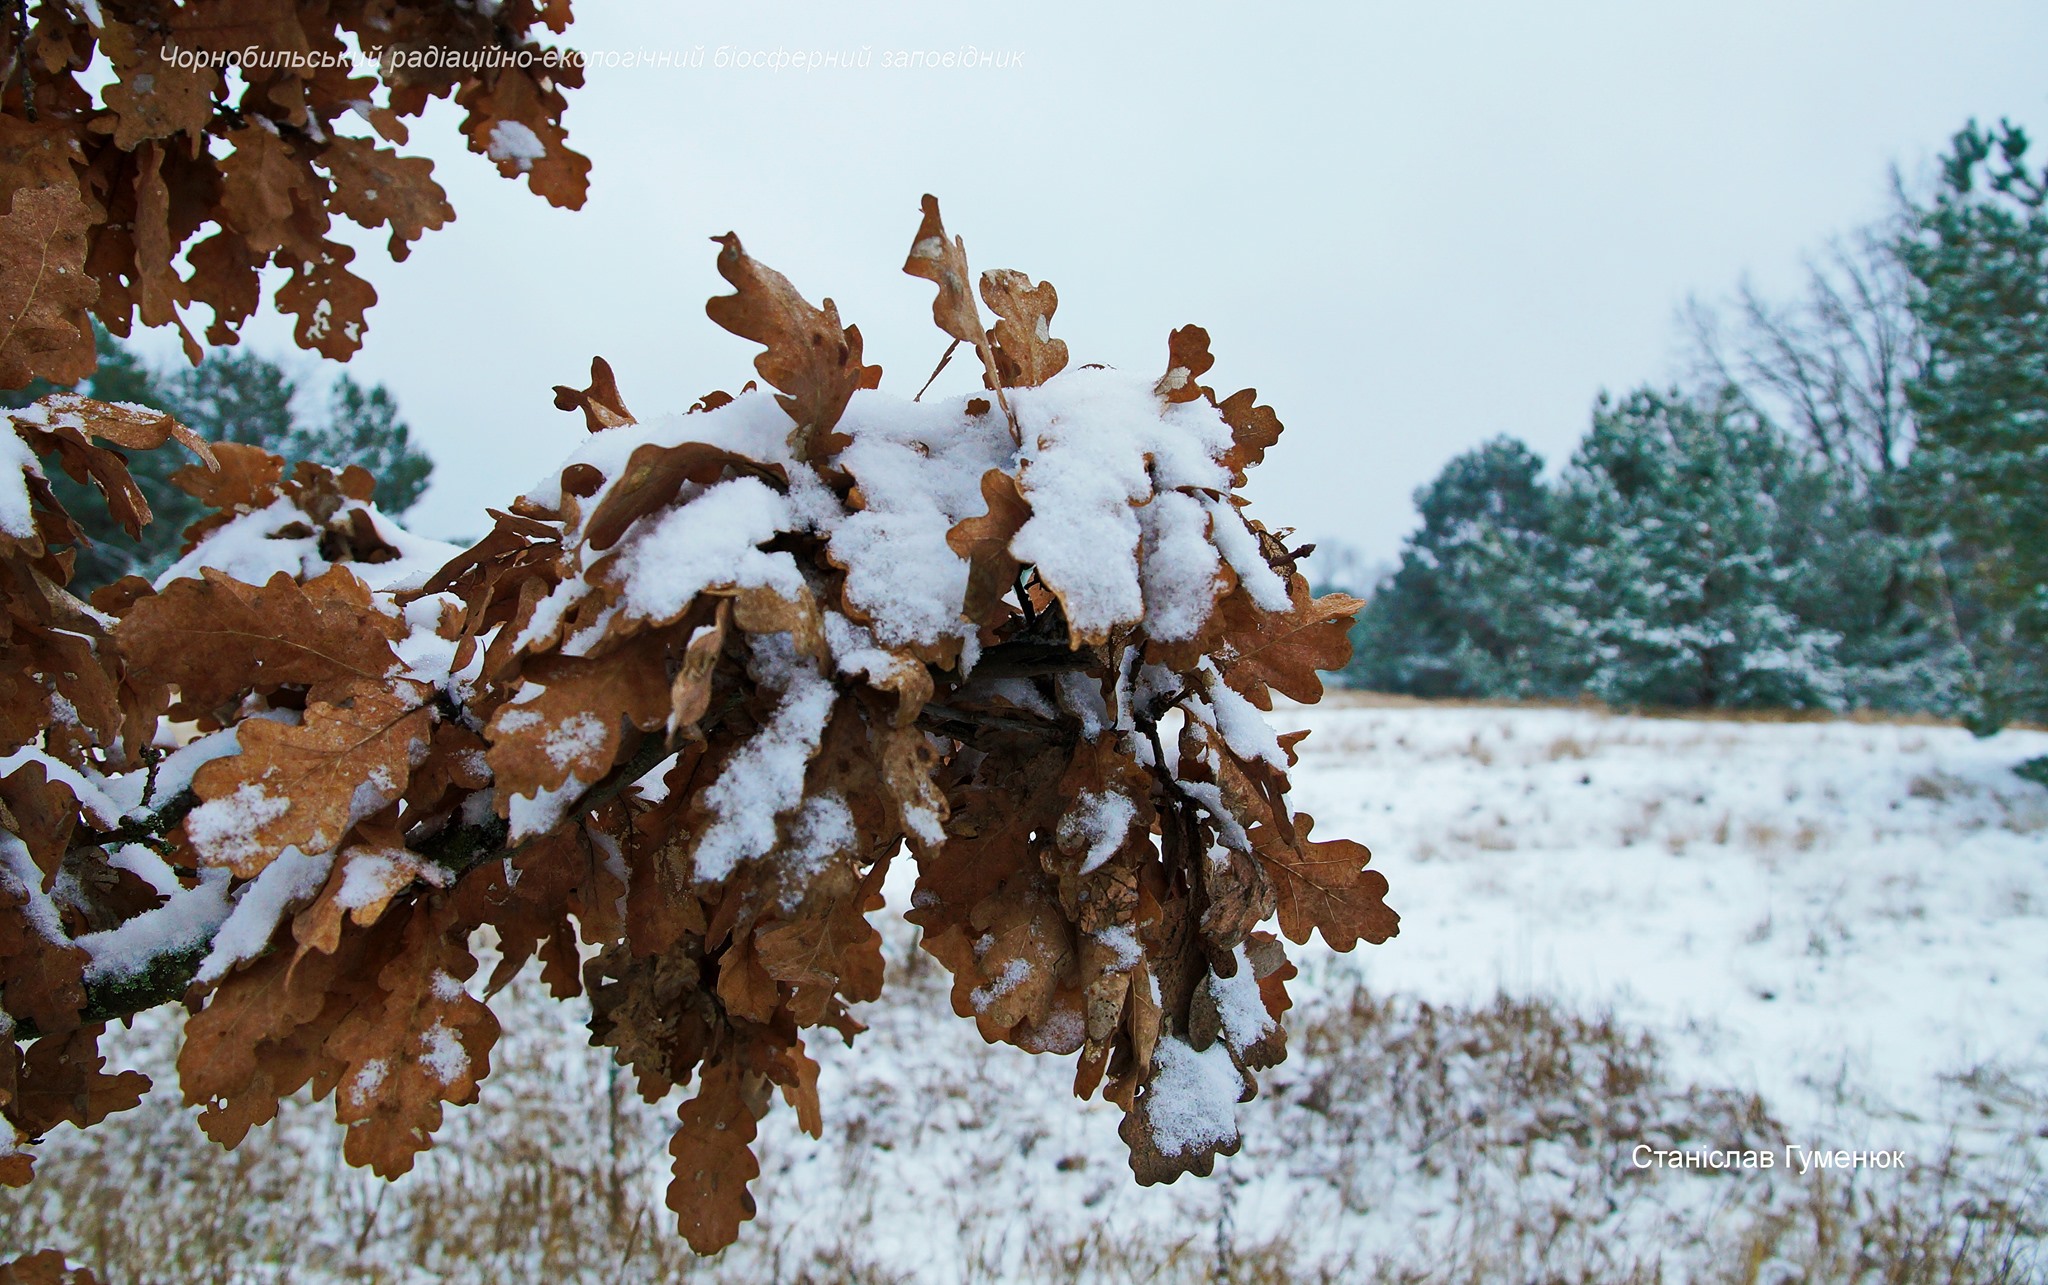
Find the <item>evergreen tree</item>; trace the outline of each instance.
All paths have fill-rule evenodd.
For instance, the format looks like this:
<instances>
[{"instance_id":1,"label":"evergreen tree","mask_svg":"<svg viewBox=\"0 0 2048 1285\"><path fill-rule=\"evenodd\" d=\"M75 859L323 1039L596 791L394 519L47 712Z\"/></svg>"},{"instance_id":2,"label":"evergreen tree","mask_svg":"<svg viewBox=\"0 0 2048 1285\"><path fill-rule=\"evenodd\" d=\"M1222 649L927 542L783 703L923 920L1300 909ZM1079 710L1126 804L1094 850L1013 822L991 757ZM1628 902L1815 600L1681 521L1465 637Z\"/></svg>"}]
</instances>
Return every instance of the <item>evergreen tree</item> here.
<instances>
[{"instance_id":1,"label":"evergreen tree","mask_svg":"<svg viewBox=\"0 0 2048 1285\"><path fill-rule=\"evenodd\" d=\"M1816 533L1801 526L1825 480L1742 400L1725 396L1707 404L1642 389L1614 404L1603 398L1560 486L1557 529L1564 552L1549 667L1554 676L1614 705L1811 707L1838 705L1844 697L1836 654L1841 635L1803 620L1796 608L1814 572L1801 556Z\"/></svg>"},{"instance_id":2,"label":"evergreen tree","mask_svg":"<svg viewBox=\"0 0 2048 1285\"><path fill-rule=\"evenodd\" d=\"M291 459L336 460L359 464L376 478L375 504L395 516L411 508L425 491L433 468L432 460L411 442L408 426L399 419L396 401L382 385L366 389L345 373L339 376L330 391L327 422L314 431L295 430L285 452Z\"/></svg>"},{"instance_id":3,"label":"evergreen tree","mask_svg":"<svg viewBox=\"0 0 2048 1285\"><path fill-rule=\"evenodd\" d=\"M250 444L278 453L288 461L317 460L339 466L359 463L377 479L376 501L387 513L403 514L423 493L434 465L413 443L389 392L380 385L366 389L344 373L331 386L326 420L307 423L294 408L301 400L301 387L281 365L259 354L232 349L213 349L199 365L163 376L101 328L96 332L100 365L77 390L103 400L133 403L172 413L208 441ZM169 482L171 474L195 461L175 447L133 454L129 471L151 506L154 518L139 540L131 540L87 493L87 486L59 473L50 481L91 542L78 550L73 583L83 593L130 573L153 577L175 561L186 528L202 514L201 505ZM19 406L57 389L40 382L7 398Z\"/></svg>"},{"instance_id":4,"label":"evergreen tree","mask_svg":"<svg viewBox=\"0 0 2048 1285\"><path fill-rule=\"evenodd\" d=\"M1435 480L1414 494L1423 525L1405 544L1399 567L1373 593L1354 632L1354 659L1346 678L1360 686L1423 696L1518 697L1556 695L1538 658L1546 639L1544 605L1548 594L1550 495L1541 478L1543 460L1518 440L1500 436L1452 460Z\"/></svg>"},{"instance_id":5,"label":"evergreen tree","mask_svg":"<svg viewBox=\"0 0 2048 1285\"><path fill-rule=\"evenodd\" d=\"M1898 251L1914 282L1910 304L1925 336L1928 358L1906 390L1919 426L1919 446L1908 468L1904 491L1909 518L1934 542L1945 607L1956 639L1969 653L1968 685L1959 712L1985 734L2012 719L2048 716L2048 208L2048 173L2028 170L2026 134L2005 122L1993 133L1972 123L1955 137L1934 202L1917 211L1912 234L1901 240Z\"/></svg>"}]
</instances>

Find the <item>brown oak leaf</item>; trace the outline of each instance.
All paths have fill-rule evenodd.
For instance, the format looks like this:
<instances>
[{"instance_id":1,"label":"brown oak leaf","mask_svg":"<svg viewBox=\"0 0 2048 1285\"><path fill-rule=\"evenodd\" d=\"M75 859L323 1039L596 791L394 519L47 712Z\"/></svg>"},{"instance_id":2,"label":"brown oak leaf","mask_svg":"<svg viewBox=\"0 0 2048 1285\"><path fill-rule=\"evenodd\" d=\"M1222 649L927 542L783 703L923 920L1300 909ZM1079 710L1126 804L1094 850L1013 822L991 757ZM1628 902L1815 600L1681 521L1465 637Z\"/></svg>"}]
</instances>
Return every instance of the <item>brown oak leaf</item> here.
<instances>
[{"instance_id":1,"label":"brown oak leaf","mask_svg":"<svg viewBox=\"0 0 2048 1285\"><path fill-rule=\"evenodd\" d=\"M697 1253L707 1255L722 1250L736 1241L740 1225L754 1216L756 1205L746 1186L761 1172L750 1147L757 1133L756 1114L737 1064L726 1062L707 1068L700 1077L697 1095L678 1107L679 1126L669 1143L673 1178L667 1192L667 1206L678 1215L678 1228Z\"/></svg>"},{"instance_id":2,"label":"brown oak leaf","mask_svg":"<svg viewBox=\"0 0 2048 1285\"><path fill-rule=\"evenodd\" d=\"M1350 628L1363 601L1339 592L1312 598L1306 580L1297 574L1289 579L1290 609L1284 613L1262 612L1241 588L1218 606L1224 614L1223 646L1217 660L1227 683L1261 710L1272 710L1270 688L1302 704L1320 701L1323 688L1318 671L1341 669L1351 658Z\"/></svg>"},{"instance_id":3,"label":"brown oak leaf","mask_svg":"<svg viewBox=\"0 0 2048 1285\"><path fill-rule=\"evenodd\" d=\"M30 1045L22 1061L19 1075L4 1113L27 1136L39 1136L62 1122L84 1130L110 1114L135 1108L151 1085L148 1076L132 1070L109 1075L97 1044L105 1023L92 1023L42 1037Z\"/></svg>"},{"instance_id":4,"label":"brown oak leaf","mask_svg":"<svg viewBox=\"0 0 2048 1285\"><path fill-rule=\"evenodd\" d=\"M53 185L15 191L11 211L0 215L0 388L22 388L38 377L56 384L72 384L90 374L96 365L95 342L86 310L98 299L99 286L85 270L87 236L93 217L75 186Z\"/></svg>"},{"instance_id":5,"label":"brown oak leaf","mask_svg":"<svg viewBox=\"0 0 2048 1285\"><path fill-rule=\"evenodd\" d=\"M114 117L108 124L115 148L132 152L148 140L167 139L178 134L201 137L213 116L221 79L216 69L193 59L193 65L165 60L160 45L143 46L141 29L121 22L109 22L100 30L99 43L107 55L116 79L103 91L102 100Z\"/></svg>"},{"instance_id":6,"label":"brown oak leaf","mask_svg":"<svg viewBox=\"0 0 2048 1285\"><path fill-rule=\"evenodd\" d=\"M1298 812L1293 818L1295 837L1291 842L1274 827L1262 826L1250 835L1255 852L1271 880L1283 933L1297 944L1305 943L1311 931L1319 932L1332 949L1350 951L1360 939L1379 945L1399 933L1399 915L1386 905L1387 880L1379 872L1365 868L1372 855L1365 846L1349 839L1310 841L1314 817Z\"/></svg>"},{"instance_id":7,"label":"brown oak leaf","mask_svg":"<svg viewBox=\"0 0 2048 1285\"><path fill-rule=\"evenodd\" d=\"M336 1090L336 1117L348 1128L343 1151L349 1163L370 1168L380 1176L393 1179L409 1171L418 1152L431 1145L431 1135L441 1124L443 1102L461 1105L476 1101L479 1083L489 1072L489 1054L501 1030L492 1012L461 985L476 971L476 960L436 914L416 910L408 926L404 950L377 974L383 1002L359 1007L345 1018L326 1042L326 1052L348 1064Z\"/></svg>"},{"instance_id":8,"label":"brown oak leaf","mask_svg":"<svg viewBox=\"0 0 2048 1285\"><path fill-rule=\"evenodd\" d=\"M941 330L956 341L972 345L983 364L986 386L993 389L1007 414L996 355L976 305L963 241L957 237L947 240L937 199L928 193L921 198L922 219L905 262L903 272L931 281L938 287L933 304L933 318Z\"/></svg>"},{"instance_id":9,"label":"brown oak leaf","mask_svg":"<svg viewBox=\"0 0 2048 1285\"><path fill-rule=\"evenodd\" d=\"M317 158L333 180L332 208L365 228L390 227L388 251L395 262L408 258L411 243L429 230L440 228L456 217L443 188L432 178L433 163L425 157L408 157L364 139L335 136Z\"/></svg>"},{"instance_id":10,"label":"brown oak leaf","mask_svg":"<svg viewBox=\"0 0 2048 1285\"><path fill-rule=\"evenodd\" d=\"M730 233L714 239L721 247L717 262L719 272L735 289L735 294L712 297L705 307L711 319L726 330L766 347L753 363L763 379L779 391L777 401L795 425L789 438L796 458L813 463L830 459L851 440L831 431L855 391L878 386L882 369L862 364L862 340L857 326L842 327L835 304L828 297L818 309L809 304L784 276L747 256L737 235Z\"/></svg>"},{"instance_id":11,"label":"brown oak leaf","mask_svg":"<svg viewBox=\"0 0 2048 1285\"><path fill-rule=\"evenodd\" d=\"M338 566L302 586L282 571L261 587L247 585L211 568L202 569L201 578L175 580L161 593L138 601L114 633L135 682L176 685L186 706L211 710L252 687L262 690L285 684L306 685L312 698L321 695L329 684L381 683L399 662L391 646L401 626L371 606L368 591L348 569Z\"/></svg>"},{"instance_id":12,"label":"brown oak leaf","mask_svg":"<svg viewBox=\"0 0 2048 1285\"><path fill-rule=\"evenodd\" d=\"M1042 385L1065 368L1069 357L1066 343L1049 335L1049 324L1058 304L1057 291L1049 281L1033 285L1026 274L1005 268L984 271L979 282L982 299L999 318L990 335L1002 384L1007 387L1030 387Z\"/></svg>"},{"instance_id":13,"label":"brown oak leaf","mask_svg":"<svg viewBox=\"0 0 2048 1285\"><path fill-rule=\"evenodd\" d=\"M1032 514L1014 475L998 468L984 473L980 490L989 510L981 516L962 520L947 532L948 547L970 564L963 612L969 621L991 625L990 615L1012 585L1022 564L1010 553L1010 542Z\"/></svg>"},{"instance_id":14,"label":"brown oak leaf","mask_svg":"<svg viewBox=\"0 0 2048 1285\"><path fill-rule=\"evenodd\" d=\"M586 542L596 550L614 546L634 521L673 502L686 483L713 483L729 472L763 476L780 490L788 486L780 465L762 465L727 449L697 442L686 442L671 446L649 443L636 448L584 527ZM583 406L587 418L593 413L588 405Z\"/></svg>"},{"instance_id":15,"label":"brown oak leaf","mask_svg":"<svg viewBox=\"0 0 2048 1285\"><path fill-rule=\"evenodd\" d=\"M0 1265L0 1285L99 1285L99 1279L86 1267L72 1267L60 1250L47 1249L24 1255Z\"/></svg>"},{"instance_id":16,"label":"brown oak leaf","mask_svg":"<svg viewBox=\"0 0 2048 1285\"><path fill-rule=\"evenodd\" d=\"M433 730L433 709L419 704L416 693L397 694L364 684L336 700L311 702L299 726L254 719L241 723L240 753L205 763L193 777L193 790L202 802L186 817L185 831L202 864L229 867L240 877L253 877L291 846L309 854L333 851L354 824L402 797L414 758L424 755Z\"/></svg>"},{"instance_id":17,"label":"brown oak leaf","mask_svg":"<svg viewBox=\"0 0 2048 1285\"><path fill-rule=\"evenodd\" d=\"M1214 365L1214 359L1209 348L1209 335L1201 326L1189 325L1170 332L1168 369L1155 386L1155 392L1170 404L1186 403L1212 394L1197 381Z\"/></svg>"},{"instance_id":18,"label":"brown oak leaf","mask_svg":"<svg viewBox=\"0 0 2048 1285\"><path fill-rule=\"evenodd\" d=\"M1238 391L1218 404L1218 410L1233 433L1233 444L1223 461L1231 469L1233 485L1241 487L1247 482L1247 469L1262 461L1265 451L1276 444L1284 428L1271 408L1256 403L1257 391L1249 388Z\"/></svg>"},{"instance_id":19,"label":"brown oak leaf","mask_svg":"<svg viewBox=\"0 0 2048 1285\"><path fill-rule=\"evenodd\" d=\"M584 414L587 431L595 433L606 429L636 423L635 418L625 406L610 364L600 356L592 358L589 387L580 390L566 385L554 385L554 405L564 411L579 410ZM634 467L629 463L626 475L630 477ZM608 547L612 541L606 541L596 547Z\"/></svg>"},{"instance_id":20,"label":"brown oak leaf","mask_svg":"<svg viewBox=\"0 0 2048 1285\"><path fill-rule=\"evenodd\" d=\"M512 797L563 789L572 777L588 785L604 778L618 758L625 729L628 725L648 730L664 727L671 710L671 682L667 659L669 634L647 631L595 657L544 655L527 662L522 676L534 699L500 705L486 728L489 766L499 785L497 805L509 817Z\"/></svg>"}]
</instances>

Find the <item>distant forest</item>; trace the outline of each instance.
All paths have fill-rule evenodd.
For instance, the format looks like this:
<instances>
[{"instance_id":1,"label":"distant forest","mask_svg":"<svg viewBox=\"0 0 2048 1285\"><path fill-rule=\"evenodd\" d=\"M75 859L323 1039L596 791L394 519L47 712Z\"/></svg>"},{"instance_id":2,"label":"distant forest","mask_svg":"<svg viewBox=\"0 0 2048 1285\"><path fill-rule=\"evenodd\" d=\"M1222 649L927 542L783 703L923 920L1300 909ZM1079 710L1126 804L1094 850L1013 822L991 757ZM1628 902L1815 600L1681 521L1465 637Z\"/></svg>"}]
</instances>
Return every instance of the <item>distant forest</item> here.
<instances>
[{"instance_id":1,"label":"distant forest","mask_svg":"<svg viewBox=\"0 0 2048 1285\"><path fill-rule=\"evenodd\" d=\"M2013 721L2048 719L2048 170L2032 167L2026 133L2007 122L1986 130L1973 123L1954 137L1931 194L1900 193L1894 218L1837 245L1812 269L1805 296L1781 304L1745 288L1733 307L1687 309L1695 372L1689 387L1601 395L1587 433L1559 474L1519 440L1498 437L1456 458L1415 495L1422 521L1357 622L1351 685L1436 698L1592 698L1622 707L1869 709L1954 716L1984 734Z\"/></svg>"}]
</instances>

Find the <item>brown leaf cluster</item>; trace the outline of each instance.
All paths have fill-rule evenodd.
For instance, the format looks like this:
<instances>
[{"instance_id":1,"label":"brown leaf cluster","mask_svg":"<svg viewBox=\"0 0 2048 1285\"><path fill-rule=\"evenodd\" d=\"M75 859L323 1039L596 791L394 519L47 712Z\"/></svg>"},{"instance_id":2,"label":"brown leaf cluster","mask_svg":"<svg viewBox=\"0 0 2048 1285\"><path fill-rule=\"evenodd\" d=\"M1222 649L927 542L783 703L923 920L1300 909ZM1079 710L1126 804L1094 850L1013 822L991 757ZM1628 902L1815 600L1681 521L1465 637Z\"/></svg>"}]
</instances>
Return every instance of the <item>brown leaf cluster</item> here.
<instances>
[{"instance_id":1,"label":"brown leaf cluster","mask_svg":"<svg viewBox=\"0 0 2048 1285\"><path fill-rule=\"evenodd\" d=\"M586 197L589 162L566 146L563 92L581 83L580 65L546 58L540 29L561 32L568 22L568 0L512 0L491 7L357 0L307 7L266 0L137 0L103 8L58 4L21 5L27 20L0 24L0 62L9 72L0 100L0 388L19 388L38 377L66 385L89 375L96 361L89 315L124 337L134 324L176 327L195 362L200 351L192 309L203 308L205 342L230 345L261 299L263 267L283 270L274 302L296 318L295 340L327 357L345 359L359 348L375 290L350 267L356 252L332 234L336 217L388 231L390 254L405 259L412 242L455 217L427 159L396 151L408 139L404 118L418 116L435 97L455 100L470 147L559 207L578 208Z\"/></svg>"},{"instance_id":2,"label":"brown leaf cluster","mask_svg":"<svg viewBox=\"0 0 2048 1285\"><path fill-rule=\"evenodd\" d=\"M1203 447L1193 482L1153 482L1121 509L1156 508L1217 549L1217 572L1191 593L1147 573L1148 543L1099 555L1143 591L1140 608L1097 629L1069 623L1074 584L1030 561L1021 532L1065 519L1047 408L1083 379L1050 329L1057 292L1014 271L974 277L927 200L907 270L936 284L940 332L980 353L989 392L922 416L922 437L902 437L853 328L721 237L718 267L737 292L711 301L713 319L764 347L754 366L769 390L707 395L689 416L641 424L605 362L556 397L593 435L551 482L495 511L490 532L430 575L385 579L394 551L366 506L370 480L220 445L178 480L215 511L188 531L191 573L113 586L88 607L64 593L69 519L26 473L33 522L0 546L21 677L0 706L7 735L36 761L0 781L0 1003L32 1044L0 1069L0 1104L25 1142L59 1118L83 1124L130 1104L141 1086L98 1063L98 1021L147 1001L189 1005L179 1084L210 1136L231 1147L295 1091L333 1097L346 1159L391 1177L407 1171L452 1106L478 1100L498 1030L488 997L532 960L554 996L588 1002L591 1040L628 1069L649 1102L681 1087L668 1204L693 1247L715 1253L751 1215L756 1125L778 1095L814 1136L826 1126L810 1034L853 1040L886 979L875 915L893 862L915 863L910 919L952 979L952 1006L990 1041L1075 1059L1075 1092L1117 1102L1140 1182L1205 1172L1237 1146L1233 1108L1285 1054L1286 938L1384 942L1399 926L1362 845L1317 838L1286 797L1297 734L1275 735L1256 712L1320 696L1318 671L1343 665L1355 599L1313 596L1282 534L1246 518L1233 486L1278 438L1278 421L1247 392L1221 400L1198 382L1215 364L1198 327L1173 333L1167 376L1118 385ZM118 513L127 474L113 450L159 447L178 430L73 402L16 423L35 450L94 479ZM236 931L161 951L110 999L98 938L174 898L235 905ZM247 540L257 521L321 554L255 585L205 563L209 540ZM166 716L196 729L184 768L131 812L108 811L108 792L180 762L142 751ZM910 510L893 466L948 479L944 507ZM913 627L908 585L940 595L940 627ZM502 960L479 986L468 941L487 928ZM1175 1070L1199 1063L1223 1097L1189 1101ZM158 128L139 105L126 129Z\"/></svg>"}]
</instances>

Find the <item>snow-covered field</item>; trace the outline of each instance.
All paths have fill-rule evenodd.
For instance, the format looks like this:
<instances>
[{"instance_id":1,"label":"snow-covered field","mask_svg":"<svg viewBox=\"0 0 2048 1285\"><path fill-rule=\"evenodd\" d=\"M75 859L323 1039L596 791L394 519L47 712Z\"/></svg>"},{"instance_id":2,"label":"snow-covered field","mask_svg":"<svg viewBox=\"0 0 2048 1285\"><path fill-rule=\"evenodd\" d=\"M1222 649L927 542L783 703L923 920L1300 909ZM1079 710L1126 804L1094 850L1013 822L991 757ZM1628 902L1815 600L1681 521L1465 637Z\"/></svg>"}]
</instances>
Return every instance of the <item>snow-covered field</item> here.
<instances>
[{"instance_id":1,"label":"snow-covered field","mask_svg":"<svg viewBox=\"0 0 2048 1285\"><path fill-rule=\"evenodd\" d=\"M1985 742L1939 726L1641 719L1574 710L1345 702L1319 708L1281 711L1276 723L1313 728L1295 781L1319 829L1370 843L1404 920L1397 940L1350 956L1302 950L1288 1060L1243 1111L1246 1147L1210 1180L1142 1190L1128 1180L1114 1108L1070 1098L1071 1063L988 1048L947 1008L943 983L900 920L890 920L891 989L853 1050L823 1047L826 1138L812 1143L779 1108L763 1127L760 1217L720 1261L696 1263L665 1224L666 1121L581 1042L580 1003L552 1004L523 982L494 1002L507 1029L480 1107L453 1113L441 1146L396 1187L340 1166L330 1107L304 1105L224 1159L175 1106L167 1015L139 1023L124 1047L162 1086L142 1110L45 1143L36 1186L0 1197L0 1249L60 1246L110 1279L821 1280L2034 1279L2048 1192L2048 795L2009 769L2048 750L2048 733L2009 732ZM1659 1151L1768 1153L1771 1170L1640 1169L1638 1143ZM1789 1148L1902 1153L1907 1167L1802 1171Z\"/></svg>"}]
</instances>

